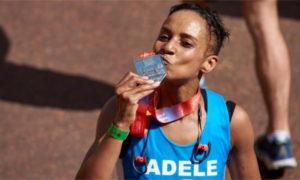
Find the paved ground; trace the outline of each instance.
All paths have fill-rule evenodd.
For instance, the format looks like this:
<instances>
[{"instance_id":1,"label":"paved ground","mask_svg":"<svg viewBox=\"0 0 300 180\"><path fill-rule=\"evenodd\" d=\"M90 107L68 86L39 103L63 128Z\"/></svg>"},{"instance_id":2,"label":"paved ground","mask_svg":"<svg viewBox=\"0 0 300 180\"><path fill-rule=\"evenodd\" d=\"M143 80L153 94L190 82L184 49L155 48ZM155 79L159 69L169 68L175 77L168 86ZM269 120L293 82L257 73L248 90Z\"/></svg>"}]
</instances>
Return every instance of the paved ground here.
<instances>
[{"instance_id":1,"label":"paved ground","mask_svg":"<svg viewBox=\"0 0 300 180\"><path fill-rule=\"evenodd\" d=\"M134 70L132 60L135 60L140 52L151 50L158 31L171 5L179 3L179 1L156 2L136 1L81 1L47 1L43 2L33 1L0 1L0 8L0 156L0 179L53 179L73 179L85 153L93 141L97 117L104 103L113 93L113 86L127 71ZM240 11L238 2L213 3L213 8L220 10L226 25L231 31L230 43L226 44L220 55L221 62L214 72L207 76L208 84L211 89L223 94L229 99L234 100L247 110L252 120L256 136L264 132L267 118L266 112L255 75L253 64L253 46L245 23ZM300 74L300 65L298 61L300 41L300 24L299 1L290 1L285 3L280 1L281 26L290 51L292 63L292 80L290 110L290 123L293 139L293 149L297 159L300 163L300 124L299 120L300 114L300 98L298 94L300 83L298 78ZM300 179L300 168L284 172L272 172L269 177L280 177L284 179Z\"/></svg>"}]
</instances>

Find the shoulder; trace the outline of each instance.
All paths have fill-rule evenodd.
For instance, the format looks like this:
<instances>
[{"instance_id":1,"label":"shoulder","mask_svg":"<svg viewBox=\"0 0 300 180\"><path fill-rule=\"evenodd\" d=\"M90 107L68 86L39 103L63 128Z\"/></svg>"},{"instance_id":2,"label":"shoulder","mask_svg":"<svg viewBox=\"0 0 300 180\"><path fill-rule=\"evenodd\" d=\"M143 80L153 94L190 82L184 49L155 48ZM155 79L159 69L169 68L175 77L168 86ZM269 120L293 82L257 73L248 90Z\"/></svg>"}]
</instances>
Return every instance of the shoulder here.
<instances>
[{"instance_id":1,"label":"shoulder","mask_svg":"<svg viewBox=\"0 0 300 180\"><path fill-rule=\"evenodd\" d=\"M254 137L252 125L249 117L245 110L241 107L237 105L236 105L231 121L230 125L231 139L231 147L239 148L243 148L243 147L253 143Z\"/></svg>"},{"instance_id":2,"label":"shoulder","mask_svg":"<svg viewBox=\"0 0 300 180\"><path fill-rule=\"evenodd\" d=\"M113 121L117 112L117 103L116 98L117 97L113 96L106 102L103 108L100 113L99 117L98 118L96 134L96 139L99 140L105 133L109 127L110 125Z\"/></svg>"},{"instance_id":3,"label":"shoulder","mask_svg":"<svg viewBox=\"0 0 300 180\"><path fill-rule=\"evenodd\" d=\"M236 106L231 122L230 126L231 134L231 151L229 155L227 164L231 175L232 179L260 179L259 171L256 158L254 151L254 136L252 127L250 119L247 113L240 106Z\"/></svg>"}]
</instances>

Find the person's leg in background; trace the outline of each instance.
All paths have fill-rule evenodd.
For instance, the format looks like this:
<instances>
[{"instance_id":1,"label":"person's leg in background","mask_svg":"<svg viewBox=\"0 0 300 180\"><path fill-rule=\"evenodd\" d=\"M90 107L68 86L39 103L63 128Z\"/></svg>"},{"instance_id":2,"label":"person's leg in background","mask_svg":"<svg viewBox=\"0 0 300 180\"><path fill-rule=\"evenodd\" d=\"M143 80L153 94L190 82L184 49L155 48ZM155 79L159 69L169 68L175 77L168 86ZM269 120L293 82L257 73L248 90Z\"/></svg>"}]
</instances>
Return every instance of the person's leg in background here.
<instances>
[{"instance_id":1,"label":"person's leg in background","mask_svg":"<svg viewBox=\"0 0 300 180\"><path fill-rule=\"evenodd\" d=\"M257 75L263 94L264 99L267 107L269 117L269 121L266 134L267 136L260 138L257 142L258 150L265 150L265 152L258 153L258 156L263 154L264 161L269 169L276 169L288 167L296 167L296 162L294 157L293 157L290 145L290 133L288 121L289 111L289 100L291 76L290 61L287 46L280 30L277 8L277 0L265 0L261 1L242 1L243 10L249 29L254 41L255 49L255 62ZM284 142L288 143L283 146L279 146L280 144L284 144Z\"/></svg>"}]
</instances>

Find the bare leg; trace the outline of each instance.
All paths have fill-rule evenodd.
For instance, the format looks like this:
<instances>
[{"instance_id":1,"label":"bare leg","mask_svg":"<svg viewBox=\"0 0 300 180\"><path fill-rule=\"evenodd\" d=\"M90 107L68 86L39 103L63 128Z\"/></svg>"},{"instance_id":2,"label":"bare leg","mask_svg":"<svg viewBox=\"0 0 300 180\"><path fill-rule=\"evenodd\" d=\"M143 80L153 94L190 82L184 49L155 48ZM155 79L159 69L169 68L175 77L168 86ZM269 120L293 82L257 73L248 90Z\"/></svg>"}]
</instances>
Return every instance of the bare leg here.
<instances>
[{"instance_id":1,"label":"bare leg","mask_svg":"<svg viewBox=\"0 0 300 180\"><path fill-rule=\"evenodd\" d=\"M257 74L269 115L269 122L267 131L268 135L276 130L285 130L290 134L289 130L288 119L290 84L291 75L289 55L287 47L279 27L279 24L277 8L277 0L263 0L261 1L243 1L243 9L249 29L254 40L256 57L255 62Z\"/></svg>"}]
</instances>

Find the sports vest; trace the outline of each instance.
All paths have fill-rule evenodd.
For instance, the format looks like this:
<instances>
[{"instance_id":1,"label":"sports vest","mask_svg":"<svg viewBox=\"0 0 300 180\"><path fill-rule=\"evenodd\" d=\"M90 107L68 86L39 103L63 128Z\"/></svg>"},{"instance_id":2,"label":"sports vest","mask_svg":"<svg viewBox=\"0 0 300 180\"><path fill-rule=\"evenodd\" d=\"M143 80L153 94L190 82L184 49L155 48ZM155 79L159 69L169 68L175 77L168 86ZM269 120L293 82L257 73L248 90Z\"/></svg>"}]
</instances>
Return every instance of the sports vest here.
<instances>
[{"instance_id":1,"label":"sports vest","mask_svg":"<svg viewBox=\"0 0 300 180\"><path fill-rule=\"evenodd\" d=\"M133 136L128 150L122 161L125 179L224 179L227 159L230 151L230 124L228 110L224 98L220 95L206 89L207 99L207 108L208 110L206 122L201 135L201 144L208 144L209 140L211 143L211 150L208 158L200 163L194 163L193 154L197 141L186 145L180 145L173 142L166 136L159 124L155 119L152 119L147 136L143 138L135 137ZM147 172L144 174L140 174L135 171L132 164L132 154L139 156L143 154L147 137L148 135L147 150ZM142 170L146 165L136 164L137 168Z\"/></svg>"}]
</instances>

